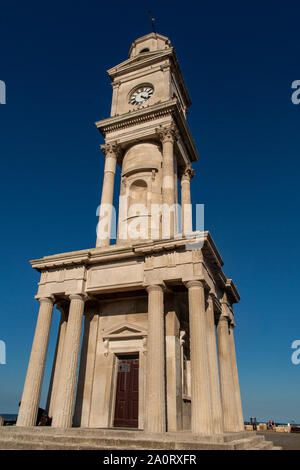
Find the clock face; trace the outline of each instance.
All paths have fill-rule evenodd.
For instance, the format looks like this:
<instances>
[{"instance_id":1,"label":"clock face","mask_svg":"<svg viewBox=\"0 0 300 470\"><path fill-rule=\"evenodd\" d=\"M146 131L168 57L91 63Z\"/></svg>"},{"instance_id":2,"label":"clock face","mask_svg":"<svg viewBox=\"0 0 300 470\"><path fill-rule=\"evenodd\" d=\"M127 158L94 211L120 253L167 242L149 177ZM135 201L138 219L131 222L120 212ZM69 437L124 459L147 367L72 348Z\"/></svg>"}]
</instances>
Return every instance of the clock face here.
<instances>
[{"instance_id":1,"label":"clock face","mask_svg":"<svg viewBox=\"0 0 300 470\"><path fill-rule=\"evenodd\" d=\"M153 88L149 86L142 86L132 93L130 100L131 104L141 104L148 100L152 95L153 93Z\"/></svg>"}]
</instances>

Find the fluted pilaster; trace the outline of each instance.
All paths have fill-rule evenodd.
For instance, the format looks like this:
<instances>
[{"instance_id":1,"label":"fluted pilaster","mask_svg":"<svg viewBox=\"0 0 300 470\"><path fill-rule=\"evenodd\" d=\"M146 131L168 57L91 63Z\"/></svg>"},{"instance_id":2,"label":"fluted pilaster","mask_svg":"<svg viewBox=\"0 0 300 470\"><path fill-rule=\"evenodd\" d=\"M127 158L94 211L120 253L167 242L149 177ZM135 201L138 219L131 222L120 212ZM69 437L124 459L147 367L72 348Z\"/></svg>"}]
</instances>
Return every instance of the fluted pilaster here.
<instances>
[{"instance_id":1,"label":"fluted pilaster","mask_svg":"<svg viewBox=\"0 0 300 470\"><path fill-rule=\"evenodd\" d=\"M145 408L145 430L148 432L160 433L166 431L165 378L165 351L164 328L164 300L163 287L159 285L152 285L147 287L148 295L148 328L147 351L147 375Z\"/></svg>"},{"instance_id":2,"label":"fluted pilaster","mask_svg":"<svg viewBox=\"0 0 300 470\"><path fill-rule=\"evenodd\" d=\"M213 430L214 434L223 434L223 415L222 410L219 377L217 350L215 324L213 298L212 294L209 294L208 299L208 305L206 314L207 326L207 343L209 367L210 381L211 398L212 406L212 412Z\"/></svg>"},{"instance_id":3,"label":"fluted pilaster","mask_svg":"<svg viewBox=\"0 0 300 470\"><path fill-rule=\"evenodd\" d=\"M49 336L52 318L53 310L54 297L50 296L50 297L39 299L40 303L40 307L36 327L31 353L22 397L20 408L17 421L17 426L34 426L36 422L45 367L46 356L48 347Z\"/></svg>"},{"instance_id":4,"label":"fluted pilaster","mask_svg":"<svg viewBox=\"0 0 300 470\"><path fill-rule=\"evenodd\" d=\"M207 339L206 311L205 306L205 291L203 281L190 281L186 283L188 289L189 301L190 344L191 374L191 429L193 433L209 434L213 434L213 429L211 403L211 397Z\"/></svg>"},{"instance_id":5,"label":"fluted pilaster","mask_svg":"<svg viewBox=\"0 0 300 470\"><path fill-rule=\"evenodd\" d=\"M85 299L84 295L75 294L70 296L71 301L63 351L63 358L61 366L61 371L54 411L52 425L54 427L65 428L72 427L72 423L74 408L76 384L80 346L82 325L82 321Z\"/></svg>"}]
</instances>

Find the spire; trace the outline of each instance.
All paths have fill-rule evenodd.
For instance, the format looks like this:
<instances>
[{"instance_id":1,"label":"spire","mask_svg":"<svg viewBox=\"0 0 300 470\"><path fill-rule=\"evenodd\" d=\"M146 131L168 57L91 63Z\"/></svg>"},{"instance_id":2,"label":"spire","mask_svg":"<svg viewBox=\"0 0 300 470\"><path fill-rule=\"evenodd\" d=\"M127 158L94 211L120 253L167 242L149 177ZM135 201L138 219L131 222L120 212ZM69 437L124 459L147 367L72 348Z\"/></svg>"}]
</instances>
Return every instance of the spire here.
<instances>
[{"instance_id":1,"label":"spire","mask_svg":"<svg viewBox=\"0 0 300 470\"><path fill-rule=\"evenodd\" d=\"M149 10L148 14L150 18L152 26L152 32L155 33L156 33L155 28L155 18L153 18L151 13Z\"/></svg>"}]
</instances>

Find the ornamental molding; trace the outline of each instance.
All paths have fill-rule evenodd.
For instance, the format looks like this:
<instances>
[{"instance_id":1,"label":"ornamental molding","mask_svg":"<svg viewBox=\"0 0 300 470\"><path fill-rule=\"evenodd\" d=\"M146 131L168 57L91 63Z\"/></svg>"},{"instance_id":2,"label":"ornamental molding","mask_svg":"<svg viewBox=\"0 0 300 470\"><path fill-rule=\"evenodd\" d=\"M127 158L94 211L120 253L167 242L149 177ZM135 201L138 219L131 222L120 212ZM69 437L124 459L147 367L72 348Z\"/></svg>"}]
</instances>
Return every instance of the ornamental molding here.
<instances>
[{"instance_id":1,"label":"ornamental molding","mask_svg":"<svg viewBox=\"0 0 300 470\"><path fill-rule=\"evenodd\" d=\"M102 334L103 340L113 340L134 339L141 339L147 336L148 334L146 330L140 326L136 324L132 324L128 322L123 322L123 323L116 325L108 330L104 330Z\"/></svg>"},{"instance_id":2,"label":"ornamental molding","mask_svg":"<svg viewBox=\"0 0 300 470\"><path fill-rule=\"evenodd\" d=\"M111 78L116 77L125 73L131 72L137 69L139 69L143 66L149 65L156 62L161 60L161 59L170 57L174 52L173 48L170 48L166 50L154 51L149 51L149 53L141 55L139 54L135 56L124 61L116 66L111 68L107 72Z\"/></svg>"},{"instance_id":3,"label":"ornamental molding","mask_svg":"<svg viewBox=\"0 0 300 470\"><path fill-rule=\"evenodd\" d=\"M108 357L111 352L111 348L110 347L113 341L128 340L137 339L141 340L141 350L145 356L147 353L147 338L148 334L146 330L138 325L125 322L111 328L107 330L103 330L102 336L103 344L104 356Z\"/></svg>"},{"instance_id":4,"label":"ornamental molding","mask_svg":"<svg viewBox=\"0 0 300 470\"><path fill-rule=\"evenodd\" d=\"M177 104L177 100L175 99L167 102L167 104L160 104L152 106L143 107L136 111L131 111L121 116L115 116L101 121L95 122L97 127L105 138L106 134L117 130L126 128L134 126L138 124L157 119L168 115L175 116Z\"/></svg>"}]
</instances>

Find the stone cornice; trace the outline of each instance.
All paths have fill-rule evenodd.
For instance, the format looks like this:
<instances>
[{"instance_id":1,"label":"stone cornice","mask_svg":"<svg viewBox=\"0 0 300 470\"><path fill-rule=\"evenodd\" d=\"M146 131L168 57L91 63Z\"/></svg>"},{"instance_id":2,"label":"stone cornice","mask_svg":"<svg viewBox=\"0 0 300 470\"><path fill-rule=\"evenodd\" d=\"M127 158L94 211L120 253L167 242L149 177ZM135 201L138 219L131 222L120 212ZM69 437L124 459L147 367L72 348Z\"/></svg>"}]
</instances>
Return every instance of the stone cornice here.
<instances>
[{"instance_id":1,"label":"stone cornice","mask_svg":"<svg viewBox=\"0 0 300 470\"><path fill-rule=\"evenodd\" d=\"M236 303L240 301L240 297L237 288L234 283L232 279L228 279L227 278L225 287L226 289L227 295L229 296L232 303Z\"/></svg>"},{"instance_id":2,"label":"stone cornice","mask_svg":"<svg viewBox=\"0 0 300 470\"><path fill-rule=\"evenodd\" d=\"M150 122L161 117L171 115L175 121L183 142L188 152L191 161L195 161L199 158L198 153L186 120L179 106L176 98L174 99L163 102L121 115L108 118L94 123L99 131L108 142L109 138L109 134L118 130L132 127L145 122Z\"/></svg>"},{"instance_id":3,"label":"stone cornice","mask_svg":"<svg viewBox=\"0 0 300 470\"><path fill-rule=\"evenodd\" d=\"M105 119L97 122L95 124L100 133L106 138L106 134L113 132L117 130L137 125L138 124L156 119L161 117L167 115L174 113L176 109L177 101L176 99L166 101L150 106L146 106L135 111L132 111L124 114L111 117Z\"/></svg>"},{"instance_id":4,"label":"stone cornice","mask_svg":"<svg viewBox=\"0 0 300 470\"><path fill-rule=\"evenodd\" d=\"M117 77L141 68L141 66L153 65L154 63L172 55L172 49L168 49L166 50L152 51L142 54L143 55L138 54L137 56L130 58L111 68L106 71L112 80L113 80Z\"/></svg>"}]
</instances>

